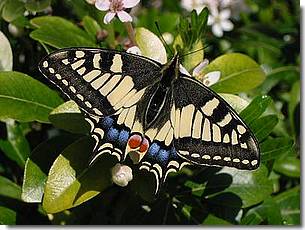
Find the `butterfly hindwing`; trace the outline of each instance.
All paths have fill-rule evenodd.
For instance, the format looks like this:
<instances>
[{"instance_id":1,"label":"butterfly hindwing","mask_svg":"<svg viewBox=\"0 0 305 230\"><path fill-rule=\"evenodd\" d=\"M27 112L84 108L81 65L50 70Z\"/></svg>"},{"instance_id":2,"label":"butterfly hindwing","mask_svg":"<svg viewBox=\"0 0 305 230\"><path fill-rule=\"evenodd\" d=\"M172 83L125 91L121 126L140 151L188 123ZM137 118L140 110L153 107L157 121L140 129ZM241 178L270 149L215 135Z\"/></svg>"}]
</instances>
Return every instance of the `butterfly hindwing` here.
<instances>
[{"instance_id":1,"label":"butterfly hindwing","mask_svg":"<svg viewBox=\"0 0 305 230\"><path fill-rule=\"evenodd\" d=\"M199 82L186 76L181 76L174 84L173 90L174 100L174 105L171 110L175 117L174 144L177 150L179 156L195 164L225 166L229 166L241 169L254 169L258 167L259 163L259 151L256 139L247 126L239 117L236 113L222 98Z\"/></svg>"},{"instance_id":2,"label":"butterfly hindwing","mask_svg":"<svg viewBox=\"0 0 305 230\"><path fill-rule=\"evenodd\" d=\"M129 105L137 103L144 93L147 87L155 82L160 80L161 74L161 65L147 58L127 53L112 50L87 48L71 48L69 49L62 49L51 54L42 60L39 66L40 70L48 79L56 84L69 98L73 100L87 113L96 116L107 116L115 113L122 108L124 104L128 103Z\"/></svg>"}]
</instances>

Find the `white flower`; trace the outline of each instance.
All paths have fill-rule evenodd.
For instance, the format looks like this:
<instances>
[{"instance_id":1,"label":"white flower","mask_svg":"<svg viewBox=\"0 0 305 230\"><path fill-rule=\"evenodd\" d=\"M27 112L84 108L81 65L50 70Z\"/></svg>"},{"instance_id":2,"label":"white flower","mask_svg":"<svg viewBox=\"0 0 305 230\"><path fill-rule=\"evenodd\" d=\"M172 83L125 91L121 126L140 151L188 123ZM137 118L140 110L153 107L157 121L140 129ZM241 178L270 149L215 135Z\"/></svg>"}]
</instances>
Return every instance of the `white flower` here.
<instances>
[{"instance_id":1,"label":"white flower","mask_svg":"<svg viewBox=\"0 0 305 230\"><path fill-rule=\"evenodd\" d=\"M221 72L219 71L214 71L210 72L206 74L202 77L201 82L205 85L209 87L215 84L219 80L221 76Z\"/></svg>"},{"instance_id":2,"label":"white flower","mask_svg":"<svg viewBox=\"0 0 305 230\"><path fill-rule=\"evenodd\" d=\"M105 16L104 18L104 22L105 24L109 24L116 14L122 22L131 22L132 18L128 13L124 11L127 8L131 8L137 5L140 1L141 0L96 0L95 4L96 8L102 11L108 11Z\"/></svg>"},{"instance_id":3,"label":"white flower","mask_svg":"<svg viewBox=\"0 0 305 230\"><path fill-rule=\"evenodd\" d=\"M193 69L192 76L196 77L200 76L201 71L209 64L209 61L206 59L205 59L200 63L198 64L200 65L198 65Z\"/></svg>"},{"instance_id":4,"label":"white flower","mask_svg":"<svg viewBox=\"0 0 305 230\"><path fill-rule=\"evenodd\" d=\"M116 184L122 187L124 187L128 185L128 182L132 180L133 179L132 170L129 166L120 164L121 163L117 163L111 170L112 176L112 181Z\"/></svg>"},{"instance_id":5,"label":"white flower","mask_svg":"<svg viewBox=\"0 0 305 230\"><path fill-rule=\"evenodd\" d=\"M129 48L125 51L128 53L130 53L138 55L142 55L142 53L139 47L137 46L133 46Z\"/></svg>"},{"instance_id":6,"label":"white flower","mask_svg":"<svg viewBox=\"0 0 305 230\"><path fill-rule=\"evenodd\" d=\"M232 30L234 26L232 22L229 20L231 13L229 9L225 9L221 11L215 10L211 11L208 20L208 25L211 25L213 34L218 37L222 37L223 35L223 31L230 31Z\"/></svg>"},{"instance_id":7,"label":"white flower","mask_svg":"<svg viewBox=\"0 0 305 230\"><path fill-rule=\"evenodd\" d=\"M164 40L166 43L167 44L169 45L170 43L171 45L174 40L174 38L172 34L168 32L166 32L162 34L162 36Z\"/></svg>"},{"instance_id":8,"label":"white flower","mask_svg":"<svg viewBox=\"0 0 305 230\"><path fill-rule=\"evenodd\" d=\"M200 13L205 6L205 0L182 0L181 3L181 7L187 10L188 11L192 11L194 8L198 14Z\"/></svg>"}]
</instances>

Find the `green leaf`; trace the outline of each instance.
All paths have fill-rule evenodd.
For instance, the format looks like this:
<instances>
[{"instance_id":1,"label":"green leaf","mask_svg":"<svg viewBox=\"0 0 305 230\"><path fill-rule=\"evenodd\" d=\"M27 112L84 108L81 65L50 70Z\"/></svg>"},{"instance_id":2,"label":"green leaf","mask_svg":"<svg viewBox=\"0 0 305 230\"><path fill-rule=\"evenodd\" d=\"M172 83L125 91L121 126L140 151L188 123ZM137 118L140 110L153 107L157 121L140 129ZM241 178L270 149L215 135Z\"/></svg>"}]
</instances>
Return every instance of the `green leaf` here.
<instances>
[{"instance_id":1,"label":"green leaf","mask_svg":"<svg viewBox=\"0 0 305 230\"><path fill-rule=\"evenodd\" d=\"M51 0L26 0L25 3L25 8L30 11L34 12L38 12L42 11L47 8L51 4Z\"/></svg>"},{"instance_id":2,"label":"green leaf","mask_svg":"<svg viewBox=\"0 0 305 230\"><path fill-rule=\"evenodd\" d=\"M89 168L88 165L90 155L94 145L94 141L86 137L74 143L66 148L57 158L53 164L48 174L43 201L43 208L48 213L56 213L76 206L92 198L108 187L112 184L110 170L110 168L114 166L116 160L108 155L102 156L99 161L98 161Z\"/></svg>"},{"instance_id":3,"label":"green leaf","mask_svg":"<svg viewBox=\"0 0 305 230\"><path fill-rule=\"evenodd\" d=\"M220 93L222 94L219 94L236 112L239 113L249 105L249 102L242 98L238 96L232 94L228 94Z\"/></svg>"},{"instance_id":4,"label":"green leaf","mask_svg":"<svg viewBox=\"0 0 305 230\"><path fill-rule=\"evenodd\" d=\"M64 103L56 108L50 113L49 118L50 122L56 127L74 133L88 133L90 130L90 126L84 119L84 117L79 109L77 105L74 101L69 101Z\"/></svg>"},{"instance_id":5,"label":"green leaf","mask_svg":"<svg viewBox=\"0 0 305 230\"><path fill-rule=\"evenodd\" d=\"M7 135L7 140L1 140L0 138L0 148L10 159L14 161L22 168L24 168L25 163L30 153L30 147L28 142L24 135L23 131L20 125L16 124L14 120L9 119L6 121Z\"/></svg>"},{"instance_id":6,"label":"green leaf","mask_svg":"<svg viewBox=\"0 0 305 230\"><path fill-rule=\"evenodd\" d=\"M298 186L296 187L288 190L281 193L274 197L275 202L280 206L280 209L283 220L283 224L288 225L300 225L300 216L301 218L300 209L300 187Z\"/></svg>"},{"instance_id":7,"label":"green leaf","mask_svg":"<svg viewBox=\"0 0 305 230\"><path fill-rule=\"evenodd\" d=\"M215 181L215 176L210 179L206 185L205 194L211 194L207 197L212 197L220 193L232 193L238 196L242 201L242 207L245 208L257 204L262 201L272 193L272 182L267 178L268 170L262 163L257 170L253 171L246 171L240 170L233 168L225 167L216 174L218 179ZM220 192L214 193L222 188L226 188Z\"/></svg>"},{"instance_id":8,"label":"green leaf","mask_svg":"<svg viewBox=\"0 0 305 230\"><path fill-rule=\"evenodd\" d=\"M264 116L254 121L250 124L250 127L252 131L255 135L259 142L260 142L266 138L271 133L273 129L276 125L278 123L278 119L277 115L266 115L268 116Z\"/></svg>"},{"instance_id":9,"label":"green leaf","mask_svg":"<svg viewBox=\"0 0 305 230\"><path fill-rule=\"evenodd\" d=\"M16 215L17 215L15 211L11 209L4 207L0 206L0 225L15 225L16 223Z\"/></svg>"},{"instance_id":10,"label":"green leaf","mask_svg":"<svg viewBox=\"0 0 305 230\"><path fill-rule=\"evenodd\" d=\"M256 225L260 224L265 221L266 221L271 225L278 225L282 224L282 219L279 206L272 197L268 197L262 204L251 209L250 209L242 219L241 222L242 225Z\"/></svg>"},{"instance_id":11,"label":"green leaf","mask_svg":"<svg viewBox=\"0 0 305 230\"><path fill-rule=\"evenodd\" d=\"M137 43L137 44L141 51L143 56L148 57L163 64L167 63L167 56L165 48L162 42L161 41L155 34L148 30L142 27L138 28L136 28L135 35L135 39Z\"/></svg>"},{"instance_id":12,"label":"green leaf","mask_svg":"<svg viewBox=\"0 0 305 230\"><path fill-rule=\"evenodd\" d=\"M11 118L23 122L34 121L38 121L48 123L48 116L51 111L57 106L62 103L62 99L53 91L38 81L25 74L17 72L0 72L0 118L2 119Z\"/></svg>"},{"instance_id":13,"label":"green leaf","mask_svg":"<svg viewBox=\"0 0 305 230\"><path fill-rule=\"evenodd\" d=\"M2 176L0 176L0 196L4 196L19 200L20 200L21 192L21 190L19 186L8 179Z\"/></svg>"},{"instance_id":14,"label":"green leaf","mask_svg":"<svg viewBox=\"0 0 305 230\"><path fill-rule=\"evenodd\" d=\"M277 160L275 162L273 167L274 171L285 175L291 177L299 178L301 173L301 164L300 159L296 158L295 156L285 155L284 156Z\"/></svg>"},{"instance_id":15,"label":"green leaf","mask_svg":"<svg viewBox=\"0 0 305 230\"><path fill-rule=\"evenodd\" d=\"M241 111L240 115L247 124L249 124L259 118L265 111L271 102L272 101L271 97L267 96L256 96L252 101L243 111Z\"/></svg>"},{"instance_id":16,"label":"green leaf","mask_svg":"<svg viewBox=\"0 0 305 230\"><path fill-rule=\"evenodd\" d=\"M18 0L9 0L8 2L7 0L2 10L2 18L8 22L11 22L21 16L23 16L24 10L24 4L22 1Z\"/></svg>"},{"instance_id":17,"label":"green leaf","mask_svg":"<svg viewBox=\"0 0 305 230\"><path fill-rule=\"evenodd\" d=\"M204 51L202 50L189 55L185 56L183 62L183 66L189 71L190 71L196 67L199 64L203 61L204 57ZM201 41L198 41L193 47L191 50L187 50L187 52L191 53L192 52L199 50L203 48L203 45Z\"/></svg>"},{"instance_id":18,"label":"green leaf","mask_svg":"<svg viewBox=\"0 0 305 230\"><path fill-rule=\"evenodd\" d=\"M298 81L293 84L290 94L290 98L288 107L288 111L289 115L288 115L291 127L292 127L293 131L293 133L296 133L296 131L298 128L299 124L295 124L294 118L295 118L294 114L296 106L300 103L300 89L301 91L300 85L300 81Z\"/></svg>"},{"instance_id":19,"label":"green leaf","mask_svg":"<svg viewBox=\"0 0 305 230\"><path fill-rule=\"evenodd\" d=\"M207 67L203 69L203 73L206 74L213 71L221 71L221 75L220 80L211 87L214 90L219 93L234 93L245 92L256 87L262 83L265 78L265 74L257 63L249 57L243 54L235 53L230 53L221 56L212 61Z\"/></svg>"},{"instance_id":20,"label":"green leaf","mask_svg":"<svg viewBox=\"0 0 305 230\"><path fill-rule=\"evenodd\" d=\"M32 203L35 202L41 202L43 195L48 173L51 166L54 161L63 150L71 143L76 140L76 137L69 135L62 135L50 139L42 143L35 148L26 162L24 173L22 188L22 192L21 197L23 201Z\"/></svg>"},{"instance_id":21,"label":"green leaf","mask_svg":"<svg viewBox=\"0 0 305 230\"><path fill-rule=\"evenodd\" d=\"M5 35L0 30L0 71L11 71L13 66L13 59L12 50L9 41Z\"/></svg>"},{"instance_id":22,"label":"green leaf","mask_svg":"<svg viewBox=\"0 0 305 230\"><path fill-rule=\"evenodd\" d=\"M97 33L101 30L101 28L99 24L94 19L89 16L85 16L83 19L83 24L84 28L89 35L95 40L96 38Z\"/></svg>"},{"instance_id":23,"label":"green leaf","mask_svg":"<svg viewBox=\"0 0 305 230\"><path fill-rule=\"evenodd\" d=\"M286 153L292 148L293 144L294 143L292 139L284 137L281 137L277 138L270 138L260 144L261 154L261 161L267 161L272 159L276 159L280 157L281 155Z\"/></svg>"},{"instance_id":24,"label":"green leaf","mask_svg":"<svg viewBox=\"0 0 305 230\"><path fill-rule=\"evenodd\" d=\"M202 224L205 225L231 225L231 223L223 219L217 217L212 214L209 214L204 220Z\"/></svg>"},{"instance_id":25,"label":"green leaf","mask_svg":"<svg viewBox=\"0 0 305 230\"><path fill-rule=\"evenodd\" d=\"M56 48L75 47L83 46L84 47L97 47L94 39L88 34L69 21L63 18L54 16L44 16L40 17L36 17L31 20L31 24L37 27L37 29L30 33L30 37L40 42L47 44Z\"/></svg>"}]
</instances>

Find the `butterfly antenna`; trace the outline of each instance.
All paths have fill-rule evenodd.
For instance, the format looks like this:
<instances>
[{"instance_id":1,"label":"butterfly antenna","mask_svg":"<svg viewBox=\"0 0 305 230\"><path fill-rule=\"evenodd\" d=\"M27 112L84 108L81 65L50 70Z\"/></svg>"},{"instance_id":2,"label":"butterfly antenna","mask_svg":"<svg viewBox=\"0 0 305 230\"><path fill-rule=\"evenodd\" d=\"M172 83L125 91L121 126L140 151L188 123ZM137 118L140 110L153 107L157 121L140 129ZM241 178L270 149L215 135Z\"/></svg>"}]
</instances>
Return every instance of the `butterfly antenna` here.
<instances>
[{"instance_id":1,"label":"butterfly antenna","mask_svg":"<svg viewBox=\"0 0 305 230\"><path fill-rule=\"evenodd\" d=\"M168 49L172 56L174 56L174 52L172 50L166 42L162 35L159 25L157 21L155 21L155 24L157 29L160 36L160 38L165 47Z\"/></svg>"},{"instance_id":2,"label":"butterfly antenna","mask_svg":"<svg viewBox=\"0 0 305 230\"><path fill-rule=\"evenodd\" d=\"M203 50L209 47L211 45L208 45L204 47L191 52L184 54L180 55L180 57L182 57L187 56L192 54Z\"/></svg>"}]
</instances>

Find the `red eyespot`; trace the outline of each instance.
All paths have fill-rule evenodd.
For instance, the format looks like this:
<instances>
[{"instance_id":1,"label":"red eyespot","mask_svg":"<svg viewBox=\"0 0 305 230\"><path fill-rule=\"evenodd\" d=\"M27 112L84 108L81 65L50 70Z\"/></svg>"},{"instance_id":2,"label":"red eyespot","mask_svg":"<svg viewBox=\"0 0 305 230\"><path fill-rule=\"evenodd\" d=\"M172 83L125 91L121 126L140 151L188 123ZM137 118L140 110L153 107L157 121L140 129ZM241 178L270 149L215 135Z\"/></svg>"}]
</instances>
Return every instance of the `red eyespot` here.
<instances>
[{"instance_id":1,"label":"red eyespot","mask_svg":"<svg viewBox=\"0 0 305 230\"><path fill-rule=\"evenodd\" d=\"M131 136L129 139L128 143L129 147L133 149L137 148L141 145L142 141L142 137L140 135L134 134L136 135Z\"/></svg>"},{"instance_id":2,"label":"red eyespot","mask_svg":"<svg viewBox=\"0 0 305 230\"><path fill-rule=\"evenodd\" d=\"M139 150L141 153L146 152L149 146L149 143L147 139L145 137L142 142Z\"/></svg>"}]
</instances>

